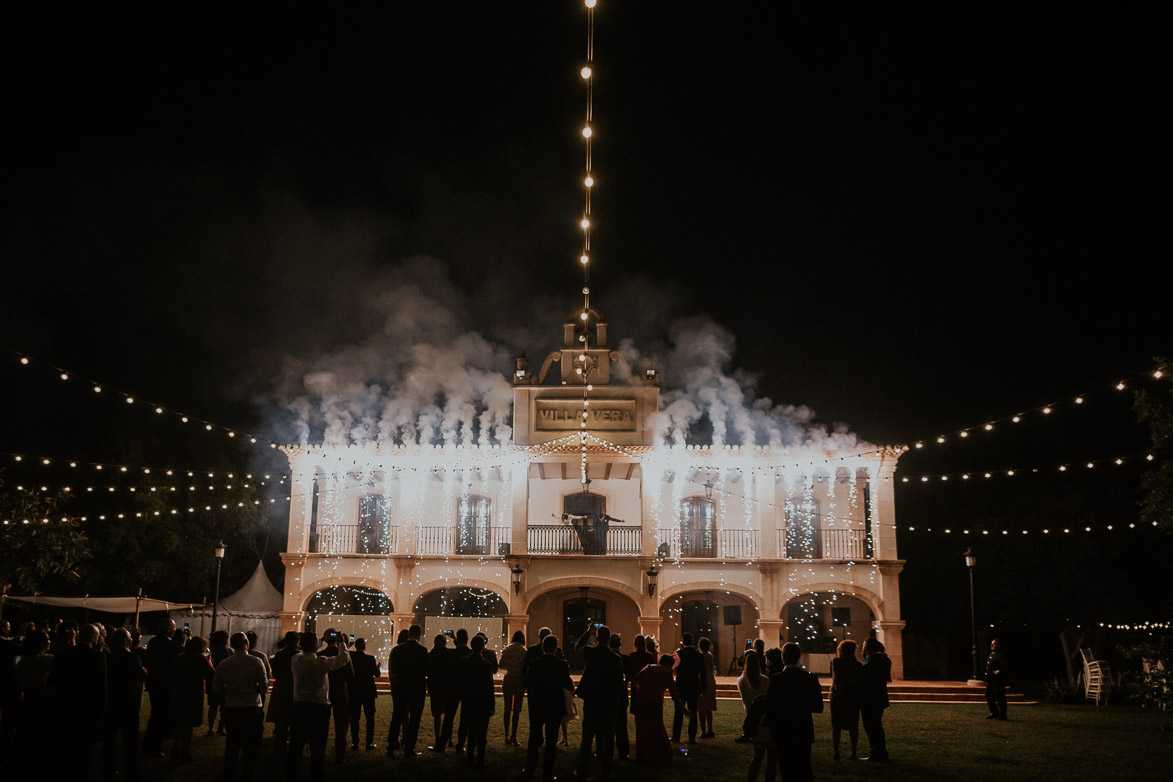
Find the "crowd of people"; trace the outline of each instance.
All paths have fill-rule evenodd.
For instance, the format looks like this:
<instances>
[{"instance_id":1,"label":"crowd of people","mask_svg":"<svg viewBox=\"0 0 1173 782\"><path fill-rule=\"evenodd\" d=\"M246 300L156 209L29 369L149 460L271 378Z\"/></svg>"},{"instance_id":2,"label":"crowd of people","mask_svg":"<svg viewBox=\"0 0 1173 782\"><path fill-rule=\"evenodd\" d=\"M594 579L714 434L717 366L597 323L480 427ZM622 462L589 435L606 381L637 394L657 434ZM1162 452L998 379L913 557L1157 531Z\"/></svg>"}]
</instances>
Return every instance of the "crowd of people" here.
<instances>
[{"instance_id":1,"label":"crowd of people","mask_svg":"<svg viewBox=\"0 0 1173 782\"><path fill-rule=\"evenodd\" d=\"M365 640L329 629L322 634L286 632L272 658L258 650L256 634L213 632L209 642L168 620L144 648L136 629L107 630L99 624L26 627L14 643L6 622L0 622L0 732L16 778L32 778L34 770L21 768L21 761L44 756L48 735L81 768L89 768L98 746L107 778L119 768L127 780L139 780L139 757L167 758L176 765L191 762L191 739L197 730L224 737L223 779L254 779L266 723L273 725L273 747L286 779L297 780L308 744L310 779L322 780L332 724L334 763L344 764L348 750L377 750L374 717L381 663L366 652ZM393 705L384 748L388 758L421 756L419 731L426 708L432 713L431 753L458 752L469 768L484 767L488 728L496 710L495 675L501 673L504 742L520 748L518 734L523 701L529 717L522 779L552 780L559 748L568 748L566 725L581 719L581 743L573 761L580 777L610 778L615 758L666 767L677 754L672 745L715 737L712 714L717 708L716 664L709 639L683 634L680 649L661 655L652 637L636 636L627 652L619 635L599 624L590 626L573 644L585 667L576 686L558 638L543 627L532 645L517 631L498 657L482 632L470 636L464 629L436 634L425 647L420 625L401 630L387 662ZM742 656L743 672L736 683L746 712L741 740L753 746L747 778L753 782L764 765L766 781L810 779L813 714L824 711L819 679L799 665L801 653L797 643L767 650L760 639ZM888 759L882 721L892 666L877 638L867 638L858 661L855 641L842 641L833 662L830 699L834 759L839 761L842 733L848 733L851 760L856 760L860 720L867 734L872 762ZM149 711L140 747L139 724L144 688ZM666 696L674 706L670 722L663 711Z\"/></svg>"}]
</instances>

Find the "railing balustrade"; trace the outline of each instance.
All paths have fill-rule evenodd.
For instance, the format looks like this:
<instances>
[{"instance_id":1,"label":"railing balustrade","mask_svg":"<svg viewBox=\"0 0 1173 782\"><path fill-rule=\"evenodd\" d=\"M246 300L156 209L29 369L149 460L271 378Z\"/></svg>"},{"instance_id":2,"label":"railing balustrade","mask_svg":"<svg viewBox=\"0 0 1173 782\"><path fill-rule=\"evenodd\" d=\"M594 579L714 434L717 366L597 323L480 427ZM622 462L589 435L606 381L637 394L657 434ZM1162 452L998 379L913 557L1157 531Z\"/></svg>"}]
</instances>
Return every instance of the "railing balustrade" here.
<instances>
[{"instance_id":1,"label":"railing balustrade","mask_svg":"<svg viewBox=\"0 0 1173 782\"><path fill-rule=\"evenodd\" d=\"M330 555L349 554L390 554L396 552L397 546L398 528L393 526L380 530L358 524L344 525L332 524L320 526L310 537L310 552Z\"/></svg>"},{"instance_id":2,"label":"railing balustrade","mask_svg":"<svg viewBox=\"0 0 1173 782\"><path fill-rule=\"evenodd\" d=\"M610 526L606 528L581 532L570 525L530 525L527 530L527 545L529 554L558 554L638 556L641 552L641 527Z\"/></svg>"},{"instance_id":3,"label":"railing balustrade","mask_svg":"<svg viewBox=\"0 0 1173 782\"><path fill-rule=\"evenodd\" d=\"M510 527L479 527L469 531L452 526L422 526L417 528L416 553L422 555L446 555L497 556L502 543L510 543Z\"/></svg>"},{"instance_id":4,"label":"railing balustrade","mask_svg":"<svg viewBox=\"0 0 1173 782\"><path fill-rule=\"evenodd\" d=\"M657 528L657 556L664 558L740 558L751 559L757 557L757 529L717 529L714 534L685 534L679 527Z\"/></svg>"},{"instance_id":5,"label":"railing balustrade","mask_svg":"<svg viewBox=\"0 0 1173 782\"><path fill-rule=\"evenodd\" d=\"M818 531L818 538L821 558L843 560L862 560L868 558L868 533L861 529L837 529L823 528ZM813 559L818 557L808 556L801 556L800 552L792 551L788 553L786 529L778 529L776 533L779 555L786 558L797 559Z\"/></svg>"}]
</instances>

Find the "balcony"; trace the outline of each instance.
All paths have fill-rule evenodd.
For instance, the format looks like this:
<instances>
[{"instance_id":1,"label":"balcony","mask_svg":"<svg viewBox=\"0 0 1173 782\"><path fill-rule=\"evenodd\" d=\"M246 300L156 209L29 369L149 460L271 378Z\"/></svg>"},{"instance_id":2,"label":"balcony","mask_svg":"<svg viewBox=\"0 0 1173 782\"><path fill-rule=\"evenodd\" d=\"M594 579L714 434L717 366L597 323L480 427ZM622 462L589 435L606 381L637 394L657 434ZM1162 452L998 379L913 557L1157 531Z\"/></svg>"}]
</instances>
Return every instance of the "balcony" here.
<instances>
[{"instance_id":1,"label":"balcony","mask_svg":"<svg viewBox=\"0 0 1173 782\"><path fill-rule=\"evenodd\" d=\"M527 531L528 554L610 555L623 556L638 556L641 552L641 527L609 526L581 534L573 526L559 525L530 525Z\"/></svg>"},{"instance_id":2,"label":"balcony","mask_svg":"<svg viewBox=\"0 0 1173 782\"><path fill-rule=\"evenodd\" d=\"M826 559L854 561L868 559L872 557L868 533L862 529L815 529L812 534L803 535L802 540L797 543L792 539L788 546L786 529L778 529L777 534L778 551L789 559Z\"/></svg>"},{"instance_id":3,"label":"balcony","mask_svg":"<svg viewBox=\"0 0 1173 782\"><path fill-rule=\"evenodd\" d=\"M423 526L418 528L416 554L421 555L434 555L499 556L502 544L508 544L511 539L511 529L507 527L478 527L471 530L460 529L453 526Z\"/></svg>"},{"instance_id":4,"label":"balcony","mask_svg":"<svg viewBox=\"0 0 1173 782\"><path fill-rule=\"evenodd\" d=\"M711 534L682 532L679 527L657 529L657 554L662 558L672 559L687 558L717 558L752 559L758 556L757 530L749 529L720 529Z\"/></svg>"},{"instance_id":5,"label":"balcony","mask_svg":"<svg viewBox=\"0 0 1173 782\"><path fill-rule=\"evenodd\" d=\"M309 552L330 555L353 554L374 555L395 553L397 548L398 528L393 526L380 531L364 525L325 525L309 536Z\"/></svg>"}]
</instances>

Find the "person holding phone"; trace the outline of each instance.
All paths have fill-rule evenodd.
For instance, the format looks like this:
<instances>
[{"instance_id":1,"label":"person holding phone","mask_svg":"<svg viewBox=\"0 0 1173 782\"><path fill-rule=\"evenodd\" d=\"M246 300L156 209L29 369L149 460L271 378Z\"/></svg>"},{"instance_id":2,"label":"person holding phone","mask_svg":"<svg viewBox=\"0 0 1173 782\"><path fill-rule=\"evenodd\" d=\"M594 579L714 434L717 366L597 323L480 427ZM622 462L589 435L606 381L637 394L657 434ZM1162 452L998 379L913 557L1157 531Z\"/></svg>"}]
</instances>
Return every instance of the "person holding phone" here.
<instances>
[{"instance_id":1,"label":"person holding phone","mask_svg":"<svg viewBox=\"0 0 1173 782\"><path fill-rule=\"evenodd\" d=\"M315 633L302 633L299 640L300 652L291 659L293 678L293 708L290 744L286 758L286 778L291 782L296 782L303 750L309 743L311 779L317 782L324 778L324 756L329 730L331 707L329 672L350 665L349 638L343 634L333 657L318 654L319 640Z\"/></svg>"}]
</instances>

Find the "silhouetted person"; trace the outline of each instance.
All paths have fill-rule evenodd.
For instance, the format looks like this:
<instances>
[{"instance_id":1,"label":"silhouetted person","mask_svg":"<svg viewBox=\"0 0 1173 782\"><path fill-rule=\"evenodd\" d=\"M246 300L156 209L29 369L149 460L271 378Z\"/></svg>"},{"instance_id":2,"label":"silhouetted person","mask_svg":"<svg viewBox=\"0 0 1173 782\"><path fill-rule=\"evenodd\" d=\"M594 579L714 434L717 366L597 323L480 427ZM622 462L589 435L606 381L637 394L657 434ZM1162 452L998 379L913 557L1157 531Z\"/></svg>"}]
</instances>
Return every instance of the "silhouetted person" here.
<instances>
[{"instance_id":1,"label":"silhouetted person","mask_svg":"<svg viewBox=\"0 0 1173 782\"><path fill-rule=\"evenodd\" d=\"M867 760L883 762L887 760L886 736L882 722L884 710L889 706L887 683L891 681L891 662L884 650L884 646L878 639L870 637L864 641L863 652L864 659L860 683L860 701L863 726L869 741L869 755Z\"/></svg>"},{"instance_id":2,"label":"silhouetted person","mask_svg":"<svg viewBox=\"0 0 1173 782\"><path fill-rule=\"evenodd\" d=\"M1007 677L1007 660L1002 648L1001 640L995 637L991 642L991 651L986 663L985 671L986 687L986 699L990 713L987 719L1007 720L1007 699L1006 695Z\"/></svg>"},{"instance_id":3,"label":"silhouetted person","mask_svg":"<svg viewBox=\"0 0 1173 782\"><path fill-rule=\"evenodd\" d=\"M664 723L663 706L663 696L666 691L670 694L677 709L687 709L680 698L672 672L673 658L669 655L661 655L657 664L645 666L636 676L632 686L631 708L636 724L636 755L639 762L655 767L666 765L672 761L673 753Z\"/></svg>"},{"instance_id":4,"label":"silhouetted person","mask_svg":"<svg viewBox=\"0 0 1173 782\"><path fill-rule=\"evenodd\" d=\"M139 723L145 673L138 656L130 649L132 641L130 633L124 629L117 629L108 637L110 651L106 660L107 668L108 704L103 726L103 770L106 778L113 777L115 770L116 745L118 737L122 737L123 772L125 777L133 782L139 778L138 753Z\"/></svg>"},{"instance_id":5,"label":"silhouetted person","mask_svg":"<svg viewBox=\"0 0 1173 782\"><path fill-rule=\"evenodd\" d=\"M274 680L270 703L269 718L274 724L274 747L278 756L284 756L289 741L289 728L293 711L293 680L291 660L299 651L299 633L290 630L283 637L280 647L270 660L271 676Z\"/></svg>"},{"instance_id":6,"label":"silhouetted person","mask_svg":"<svg viewBox=\"0 0 1173 782\"><path fill-rule=\"evenodd\" d=\"M850 759L856 761L859 732L861 679L863 666L855 657L856 642L847 638L837 645L837 656L831 661L832 679L830 692L833 756L833 760L839 760L841 736L843 730L848 730L851 750Z\"/></svg>"},{"instance_id":7,"label":"silhouetted person","mask_svg":"<svg viewBox=\"0 0 1173 782\"><path fill-rule=\"evenodd\" d=\"M176 633L176 623L169 619L164 621L160 632L150 640L146 648L146 687L149 699L150 712L144 736L143 749L145 757L163 757L162 742L173 734L173 704L175 680L175 663L182 650L171 640Z\"/></svg>"},{"instance_id":8,"label":"silhouetted person","mask_svg":"<svg viewBox=\"0 0 1173 782\"><path fill-rule=\"evenodd\" d=\"M291 721L291 737L286 759L286 777L289 782L296 782L302 754L307 742L310 748L310 769L312 782L320 782L324 777L324 755L329 732L331 709L329 672L348 665L350 661L347 636L342 636L334 656L321 656L317 653L318 639L314 633L302 633L299 642L300 651L291 661L293 677L293 717Z\"/></svg>"},{"instance_id":9,"label":"silhouetted person","mask_svg":"<svg viewBox=\"0 0 1173 782\"><path fill-rule=\"evenodd\" d=\"M630 753L630 743L628 727L629 687L635 676L634 664L630 656L621 651L621 636L615 633L610 636L609 648L619 656L622 663L624 678L624 685L617 705L614 744L617 757L622 760L628 760Z\"/></svg>"},{"instance_id":10,"label":"silhouetted person","mask_svg":"<svg viewBox=\"0 0 1173 782\"><path fill-rule=\"evenodd\" d=\"M429 669L429 652L420 642L422 627L413 624L408 630L408 638L393 648L389 660L389 668L397 677L397 693L393 706L393 712L388 738L388 754L393 753L400 743L400 732L402 728L402 745L405 757L415 757L419 729L426 698Z\"/></svg>"},{"instance_id":11,"label":"silhouetted person","mask_svg":"<svg viewBox=\"0 0 1173 782\"><path fill-rule=\"evenodd\" d=\"M181 763L192 762L190 748L193 730L203 724L206 693L212 689L214 669L206 655L207 641L198 635L187 639L183 652L177 659L175 665L175 694L173 704L175 727L172 749L172 760Z\"/></svg>"},{"instance_id":12,"label":"silhouetted person","mask_svg":"<svg viewBox=\"0 0 1173 782\"><path fill-rule=\"evenodd\" d=\"M460 707L459 666L461 660L472 652L468 645L468 634L466 628L457 629L455 640L455 648L443 658L445 669L443 677L445 687L444 700L444 719L439 740L435 746L430 749L435 752L444 752L453 735L453 729L457 711ZM458 752L463 750L463 746L458 742L456 748Z\"/></svg>"},{"instance_id":13,"label":"silhouetted person","mask_svg":"<svg viewBox=\"0 0 1173 782\"><path fill-rule=\"evenodd\" d=\"M444 711L444 699L447 689L446 676L448 672L447 657L451 650L447 649L447 637L443 633L439 633L434 636L432 648L428 651L428 664L427 689L433 721L434 732L432 749L440 745L439 738L442 732L442 727Z\"/></svg>"},{"instance_id":14,"label":"silhouetted person","mask_svg":"<svg viewBox=\"0 0 1173 782\"><path fill-rule=\"evenodd\" d=\"M0 620L0 764L9 761L15 735L19 709L19 692L16 681L16 660L19 649L18 644L9 638L11 630L8 620Z\"/></svg>"},{"instance_id":15,"label":"silhouetted person","mask_svg":"<svg viewBox=\"0 0 1173 782\"><path fill-rule=\"evenodd\" d=\"M576 693L583 700L579 771L580 776L587 776L591 764L592 742L596 745L603 778L609 778L613 759L617 715L621 696L627 694L622 658L609 647L611 631L604 625L590 627L577 641L576 648L583 658L585 665ZM596 645L587 645L593 637L596 641Z\"/></svg>"},{"instance_id":16,"label":"silhouetted person","mask_svg":"<svg viewBox=\"0 0 1173 782\"><path fill-rule=\"evenodd\" d=\"M545 743L542 767L542 782L552 782L558 743L558 735L566 709L564 690L572 690L573 686L567 661L558 656L558 637L548 634L548 629L541 646L542 654L526 666L525 678L530 722L530 731L527 747L527 762L522 774L523 780L531 780L536 769L539 749Z\"/></svg>"},{"instance_id":17,"label":"silhouetted person","mask_svg":"<svg viewBox=\"0 0 1173 782\"><path fill-rule=\"evenodd\" d=\"M688 744L695 744L697 733L697 713L700 696L705 690L704 656L695 648L692 635L686 632L682 634L682 646L676 651L677 663L675 671L677 689L688 713ZM674 711L672 733L672 742L680 742L685 711L677 707Z\"/></svg>"},{"instance_id":18,"label":"silhouetted person","mask_svg":"<svg viewBox=\"0 0 1173 782\"><path fill-rule=\"evenodd\" d=\"M107 704L107 682L106 657L98 650L99 632L93 625L85 625L78 631L76 644L63 648L55 657L48 683L58 708L59 719L57 724L62 738L61 751L80 772L79 779L87 779L94 746L99 737L100 723Z\"/></svg>"},{"instance_id":19,"label":"silhouetted person","mask_svg":"<svg viewBox=\"0 0 1173 782\"><path fill-rule=\"evenodd\" d=\"M350 728L353 750L359 747L359 736L360 718L364 713L366 718L365 749L370 750L375 748L374 737L374 725L376 701L378 696L376 680L381 672L380 666L375 657L366 653L366 642L364 638L356 638L351 655L351 661L354 671L354 678L350 686Z\"/></svg>"},{"instance_id":20,"label":"silhouetted person","mask_svg":"<svg viewBox=\"0 0 1173 782\"><path fill-rule=\"evenodd\" d=\"M245 781L253 778L257 759L263 736L263 699L268 690L268 677L264 663L249 652L246 635L238 632L231 636L230 643L233 653L216 667L212 688L221 700L223 721L227 732L223 763L224 782L235 782L239 755L241 776Z\"/></svg>"},{"instance_id":21,"label":"silhouetted person","mask_svg":"<svg viewBox=\"0 0 1173 782\"><path fill-rule=\"evenodd\" d=\"M48 686L48 681L55 657L48 653L50 642L47 632L40 630L32 630L25 634L20 660L16 663L15 676L21 699L21 718L17 727L16 744L22 751L15 753L13 779L36 779L40 770L40 765L52 750L57 739L56 708Z\"/></svg>"},{"instance_id":22,"label":"silhouetted person","mask_svg":"<svg viewBox=\"0 0 1173 782\"><path fill-rule=\"evenodd\" d=\"M485 763L485 754L488 725L495 708L494 679L495 657L491 658L486 652L486 638L478 633L470 642L471 653L461 659L460 682L462 709L462 722L467 723L467 766L472 767L483 767Z\"/></svg>"},{"instance_id":23,"label":"silhouetted person","mask_svg":"<svg viewBox=\"0 0 1173 782\"><path fill-rule=\"evenodd\" d=\"M272 678L271 667L268 657L258 649L258 643L259 639L257 633L251 630L244 633L248 644L247 650L250 655L255 657L261 661L266 674L266 678Z\"/></svg>"},{"instance_id":24,"label":"silhouetted person","mask_svg":"<svg viewBox=\"0 0 1173 782\"><path fill-rule=\"evenodd\" d=\"M209 658L214 669L222 661L230 656L232 652L229 646L229 634L227 630L220 629L215 631L209 639ZM213 692L210 686L207 693L208 715L208 731L207 735L211 736L215 732L223 736L225 732L221 716L218 726L217 724L221 702L218 695Z\"/></svg>"},{"instance_id":25,"label":"silhouetted person","mask_svg":"<svg viewBox=\"0 0 1173 782\"><path fill-rule=\"evenodd\" d=\"M812 714L822 712L824 708L820 683L817 676L807 672L800 664L801 650L797 643L787 643L782 650L783 670L771 675L766 697L766 713L777 752L779 771L784 782L808 782L813 779L811 760L811 746L815 740Z\"/></svg>"},{"instance_id":26,"label":"silhouetted person","mask_svg":"<svg viewBox=\"0 0 1173 782\"><path fill-rule=\"evenodd\" d=\"M349 662L329 671L329 698L335 734L335 763L340 764L344 762L346 747L346 735L350 720L349 685L354 677L353 665ZM325 633L326 647L318 653L324 657L332 657L338 655L340 646L345 634L329 628Z\"/></svg>"}]
</instances>

